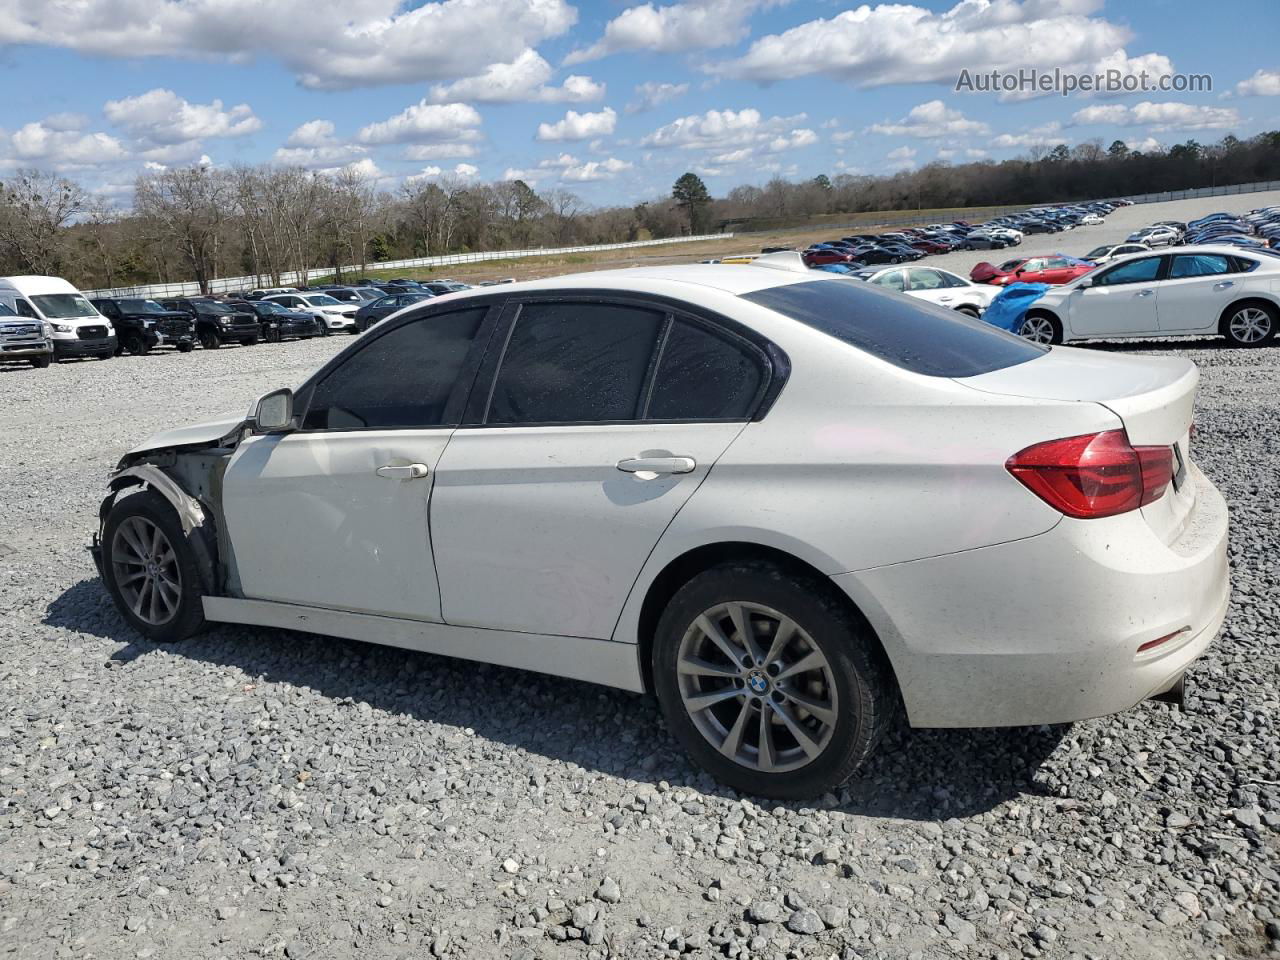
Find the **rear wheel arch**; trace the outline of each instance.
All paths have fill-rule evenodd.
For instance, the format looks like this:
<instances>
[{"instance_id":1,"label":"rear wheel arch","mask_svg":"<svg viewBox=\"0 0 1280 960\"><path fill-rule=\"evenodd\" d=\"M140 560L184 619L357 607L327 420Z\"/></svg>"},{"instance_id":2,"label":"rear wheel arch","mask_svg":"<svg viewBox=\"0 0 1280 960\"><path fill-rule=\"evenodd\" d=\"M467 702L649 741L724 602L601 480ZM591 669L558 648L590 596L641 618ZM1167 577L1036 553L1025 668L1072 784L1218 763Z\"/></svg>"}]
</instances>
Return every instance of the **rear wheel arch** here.
<instances>
[{"instance_id":1,"label":"rear wheel arch","mask_svg":"<svg viewBox=\"0 0 1280 960\"><path fill-rule=\"evenodd\" d=\"M813 582L816 590L821 590L855 617L875 645L874 654L888 676L896 680L896 673L882 641L870 621L856 603L816 567L795 555L777 548L749 542L730 541L703 545L690 550L669 562L648 586L637 622L637 642L639 667L646 692L653 693L653 653L658 624L670 601L684 585L705 571L730 564L759 564L778 568L797 578Z\"/></svg>"},{"instance_id":2,"label":"rear wheel arch","mask_svg":"<svg viewBox=\"0 0 1280 960\"><path fill-rule=\"evenodd\" d=\"M1262 309L1271 317L1271 328L1269 333L1261 339L1250 345L1262 345L1274 339L1280 326L1280 310L1275 303L1263 297L1252 296L1238 299L1227 306L1220 315L1218 327L1220 334L1233 343L1240 344L1229 333L1228 325L1232 317L1241 310L1251 307Z\"/></svg>"}]
</instances>

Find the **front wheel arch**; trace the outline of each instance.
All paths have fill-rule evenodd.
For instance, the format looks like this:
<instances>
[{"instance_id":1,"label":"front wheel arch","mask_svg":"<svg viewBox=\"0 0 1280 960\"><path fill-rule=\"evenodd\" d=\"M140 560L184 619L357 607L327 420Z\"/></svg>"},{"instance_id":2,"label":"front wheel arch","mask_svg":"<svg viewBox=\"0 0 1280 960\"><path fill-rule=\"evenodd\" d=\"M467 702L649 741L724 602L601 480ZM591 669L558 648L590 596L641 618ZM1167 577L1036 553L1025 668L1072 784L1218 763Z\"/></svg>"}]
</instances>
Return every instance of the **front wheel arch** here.
<instances>
[{"instance_id":1,"label":"front wheel arch","mask_svg":"<svg viewBox=\"0 0 1280 960\"><path fill-rule=\"evenodd\" d=\"M1029 320L1035 319L1048 322L1049 327L1048 340L1036 340L1036 342L1047 343L1051 345L1058 345L1063 343L1063 334L1064 330L1061 320L1050 311L1042 309L1030 309L1026 314L1018 329L1019 336L1024 336L1022 330ZM1030 336L1026 339L1035 339Z\"/></svg>"}]
</instances>

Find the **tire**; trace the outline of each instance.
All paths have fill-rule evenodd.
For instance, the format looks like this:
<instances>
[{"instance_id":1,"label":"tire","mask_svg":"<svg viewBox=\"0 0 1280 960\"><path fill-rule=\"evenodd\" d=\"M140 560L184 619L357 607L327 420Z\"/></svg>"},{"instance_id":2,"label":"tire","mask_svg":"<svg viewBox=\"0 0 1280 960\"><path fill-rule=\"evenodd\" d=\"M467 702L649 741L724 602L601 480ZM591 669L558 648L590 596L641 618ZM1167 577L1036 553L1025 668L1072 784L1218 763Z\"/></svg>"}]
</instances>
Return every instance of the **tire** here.
<instances>
[{"instance_id":1,"label":"tire","mask_svg":"<svg viewBox=\"0 0 1280 960\"><path fill-rule=\"evenodd\" d=\"M191 342L178 343L176 347L177 351L181 353L189 353L194 350L195 344Z\"/></svg>"},{"instance_id":2,"label":"tire","mask_svg":"<svg viewBox=\"0 0 1280 960\"><path fill-rule=\"evenodd\" d=\"M269 329L265 336L266 342L271 343L280 343L283 338L281 333L278 328L274 329Z\"/></svg>"},{"instance_id":3,"label":"tire","mask_svg":"<svg viewBox=\"0 0 1280 960\"><path fill-rule=\"evenodd\" d=\"M669 730L703 768L721 781L747 793L783 799L813 798L830 791L851 777L874 750L895 715L898 699L894 683L866 626L833 593L831 585L806 577L795 577L776 566L760 562L721 564L694 577L676 593L659 619L653 651L654 686ZM748 653L735 622L751 622L759 656L749 668L730 658L700 623L719 624L721 639L744 657ZM784 619L797 627L780 652L768 648ZM689 674L690 657L697 663L734 671L737 675ZM822 663L786 678L787 666L812 661L816 652ZM690 706L689 698L721 695L708 707ZM796 696L802 697L825 717L800 707ZM810 749L804 749L792 723L809 738ZM761 755L761 732L766 730L767 752ZM805 688L794 687L796 676L804 678ZM765 709L770 717L768 727L760 722ZM737 731L737 747L725 747ZM757 666L774 654L770 663Z\"/></svg>"},{"instance_id":4,"label":"tire","mask_svg":"<svg viewBox=\"0 0 1280 960\"><path fill-rule=\"evenodd\" d=\"M1231 345L1250 348L1264 346L1275 338L1280 321L1280 314L1274 306L1264 301L1253 300L1236 303L1227 308L1220 320L1220 331Z\"/></svg>"},{"instance_id":5,"label":"tire","mask_svg":"<svg viewBox=\"0 0 1280 960\"><path fill-rule=\"evenodd\" d=\"M254 346L258 344L259 338L255 336L255 337L244 338L239 341L240 344L245 347Z\"/></svg>"},{"instance_id":6,"label":"tire","mask_svg":"<svg viewBox=\"0 0 1280 960\"><path fill-rule=\"evenodd\" d=\"M953 308L958 312L976 319L980 317L979 311L974 307L968 305L964 305L959 307Z\"/></svg>"},{"instance_id":7,"label":"tire","mask_svg":"<svg viewBox=\"0 0 1280 960\"><path fill-rule=\"evenodd\" d=\"M122 350L129 353L130 355L139 356L147 354L149 350L145 341L139 334L131 331L122 341L120 345Z\"/></svg>"},{"instance_id":8,"label":"tire","mask_svg":"<svg viewBox=\"0 0 1280 960\"><path fill-rule=\"evenodd\" d=\"M216 330L208 329L204 329L199 332L198 336L202 349L209 350L215 350L220 348L221 344L221 339Z\"/></svg>"},{"instance_id":9,"label":"tire","mask_svg":"<svg viewBox=\"0 0 1280 960\"><path fill-rule=\"evenodd\" d=\"M1049 345L1060 345L1063 341L1063 331L1060 321L1051 314L1041 311L1030 311L1024 318L1017 331L1018 335L1033 342Z\"/></svg>"},{"instance_id":10,"label":"tire","mask_svg":"<svg viewBox=\"0 0 1280 960\"><path fill-rule=\"evenodd\" d=\"M36 369L46 369L50 367L52 362L52 358L51 355L43 355L45 356L35 357L30 359L29 362L32 367Z\"/></svg>"},{"instance_id":11,"label":"tire","mask_svg":"<svg viewBox=\"0 0 1280 960\"><path fill-rule=\"evenodd\" d=\"M137 632L156 642L175 642L191 636L204 626L201 583L194 552L184 536L176 514L168 502L155 492L145 491L121 496L112 506L103 528L102 561L104 583L122 616ZM158 531L160 539L147 539Z\"/></svg>"}]
</instances>

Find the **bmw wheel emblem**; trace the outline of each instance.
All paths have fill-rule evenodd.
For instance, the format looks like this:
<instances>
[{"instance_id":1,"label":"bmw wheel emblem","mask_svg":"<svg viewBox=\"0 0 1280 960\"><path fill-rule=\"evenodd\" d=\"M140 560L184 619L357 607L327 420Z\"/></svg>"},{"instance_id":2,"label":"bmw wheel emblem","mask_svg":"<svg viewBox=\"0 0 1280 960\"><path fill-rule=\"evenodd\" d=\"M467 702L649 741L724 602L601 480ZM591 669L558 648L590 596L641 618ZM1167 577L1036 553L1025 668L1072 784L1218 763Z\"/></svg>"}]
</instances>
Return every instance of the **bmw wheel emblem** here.
<instances>
[{"instance_id":1,"label":"bmw wheel emblem","mask_svg":"<svg viewBox=\"0 0 1280 960\"><path fill-rule=\"evenodd\" d=\"M764 694L768 689L769 684L767 679L759 672L753 672L747 679L747 684L753 693L760 695Z\"/></svg>"}]
</instances>

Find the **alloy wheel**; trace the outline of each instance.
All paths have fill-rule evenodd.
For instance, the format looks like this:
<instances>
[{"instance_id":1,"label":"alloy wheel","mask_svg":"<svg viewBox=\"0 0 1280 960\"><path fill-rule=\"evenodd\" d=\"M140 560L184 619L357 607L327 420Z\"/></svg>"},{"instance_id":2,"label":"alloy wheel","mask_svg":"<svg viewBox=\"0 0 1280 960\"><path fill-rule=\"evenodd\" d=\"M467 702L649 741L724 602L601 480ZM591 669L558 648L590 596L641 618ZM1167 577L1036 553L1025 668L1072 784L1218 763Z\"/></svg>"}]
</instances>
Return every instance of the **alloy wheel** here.
<instances>
[{"instance_id":1,"label":"alloy wheel","mask_svg":"<svg viewBox=\"0 0 1280 960\"><path fill-rule=\"evenodd\" d=\"M1019 335L1033 342L1043 344L1052 344L1054 335L1053 323L1045 317L1034 316L1025 318L1019 331Z\"/></svg>"},{"instance_id":2,"label":"alloy wheel","mask_svg":"<svg viewBox=\"0 0 1280 960\"><path fill-rule=\"evenodd\" d=\"M135 616L151 626L160 626L172 620L177 613L182 594L181 573L176 552L165 533L149 519L136 515L125 518L117 527L111 546L111 560L116 587L125 603Z\"/></svg>"},{"instance_id":3,"label":"alloy wheel","mask_svg":"<svg viewBox=\"0 0 1280 960\"><path fill-rule=\"evenodd\" d=\"M1232 339L1240 343L1249 344L1256 343L1266 338L1270 334L1272 326L1272 319L1266 311L1257 307L1245 307L1235 313L1229 321L1229 329Z\"/></svg>"},{"instance_id":4,"label":"alloy wheel","mask_svg":"<svg viewBox=\"0 0 1280 960\"><path fill-rule=\"evenodd\" d=\"M692 622L681 641L677 661L678 685L682 702L696 729L717 751L741 766L765 773L782 773L801 768L819 757L829 744L838 719L839 701L831 667L821 649L799 625L774 609L750 602L729 602L707 609Z\"/></svg>"}]
</instances>

